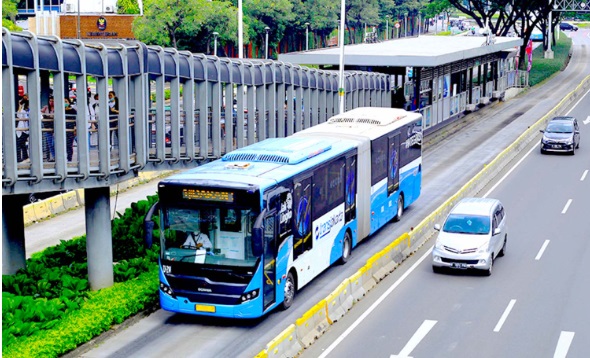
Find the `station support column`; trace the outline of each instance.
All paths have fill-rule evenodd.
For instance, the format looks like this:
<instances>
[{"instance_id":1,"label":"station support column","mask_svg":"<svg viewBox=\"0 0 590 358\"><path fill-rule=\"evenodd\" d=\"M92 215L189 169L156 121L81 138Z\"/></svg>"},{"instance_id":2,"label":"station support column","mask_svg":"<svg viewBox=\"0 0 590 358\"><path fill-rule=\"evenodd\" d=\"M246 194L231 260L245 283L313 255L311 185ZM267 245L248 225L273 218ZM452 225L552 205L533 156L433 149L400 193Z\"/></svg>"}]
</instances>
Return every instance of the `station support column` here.
<instances>
[{"instance_id":1,"label":"station support column","mask_svg":"<svg viewBox=\"0 0 590 358\"><path fill-rule=\"evenodd\" d=\"M26 264L25 237L23 207L26 199L26 195L3 195L2 202L2 275L14 275L20 268L25 268Z\"/></svg>"},{"instance_id":2,"label":"station support column","mask_svg":"<svg viewBox=\"0 0 590 358\"><path fill-rule=\"evenodd\" d=\"M113 266L112 234L110 216L110 188L108 187L90 188L85 189L85 208L86 224L87 246L88 270L88 278L91 290L97 290L103 288L112 286L114 281Z\"/></svg>"}]
</instances>

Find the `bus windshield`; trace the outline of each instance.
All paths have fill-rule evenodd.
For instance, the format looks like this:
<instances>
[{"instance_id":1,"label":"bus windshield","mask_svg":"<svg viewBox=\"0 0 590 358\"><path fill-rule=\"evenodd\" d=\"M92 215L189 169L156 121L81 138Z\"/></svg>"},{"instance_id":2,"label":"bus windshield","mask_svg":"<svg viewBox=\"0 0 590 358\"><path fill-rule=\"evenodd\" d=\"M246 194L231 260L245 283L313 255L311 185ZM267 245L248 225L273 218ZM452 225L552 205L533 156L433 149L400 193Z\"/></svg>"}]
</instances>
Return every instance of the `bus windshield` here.
<instances>
[{"instance_id":1,"label":"bus windshield","mask_svg":"<svg viewBox=\"0 0 590 358\"><path fill-rule=\"evenodd\" d=\"M163 209L163 229L161 237L162 248L161 255L162 260L192 263L202 265L236 266L247 267L253 267L257 259L252 253L251 243L252 229L257 213L249 209L242 209L222 207L203 206L198 208L176 207L171 207Z\"/></svg>"}]
</instances>

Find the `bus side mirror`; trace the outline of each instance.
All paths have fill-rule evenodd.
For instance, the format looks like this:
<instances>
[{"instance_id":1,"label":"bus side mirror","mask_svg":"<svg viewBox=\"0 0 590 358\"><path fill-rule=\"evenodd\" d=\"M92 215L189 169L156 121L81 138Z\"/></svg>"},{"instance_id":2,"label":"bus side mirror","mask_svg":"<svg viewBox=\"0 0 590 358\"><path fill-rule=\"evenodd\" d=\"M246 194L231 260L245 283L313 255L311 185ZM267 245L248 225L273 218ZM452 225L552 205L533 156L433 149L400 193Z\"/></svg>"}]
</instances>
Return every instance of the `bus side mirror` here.
<instances>
[{"instance_id":1,"label":"bus side mirror","mask_svg":"<svg viewBox=\"0 0 590 358\"><path fill-rule=\"evenodd\" d=\"M252 252L255 257L260 257L263 253L263 229L261 228L254 228L253 230L252 245Z\"/></svg>"},{"instance_id":2,"label":"bus side mirror","mask_svg":"<svg viewBox=\"0 0 590 358\"><path fill-rule=\"evenodd\" d=\"M156 202L150 209L146 215L144 221L144 244L149 250L153 244L153 231L155 224L152 219L154 212L159 211L159 202Z\"/></svg>"},{"instance_id":3,"label":"bus side mirror","mask_svg":"<svg viewBox=\"0 0 590 358\"><path fill-rule=\"evenodd\" d=\"M264 239L264 219L266 214L266 210L265 208L257 218L252 229L252 253L255 257L259 257L263 254L264 250L264 245L263 247Z\"/></svg>"}]
</instances>

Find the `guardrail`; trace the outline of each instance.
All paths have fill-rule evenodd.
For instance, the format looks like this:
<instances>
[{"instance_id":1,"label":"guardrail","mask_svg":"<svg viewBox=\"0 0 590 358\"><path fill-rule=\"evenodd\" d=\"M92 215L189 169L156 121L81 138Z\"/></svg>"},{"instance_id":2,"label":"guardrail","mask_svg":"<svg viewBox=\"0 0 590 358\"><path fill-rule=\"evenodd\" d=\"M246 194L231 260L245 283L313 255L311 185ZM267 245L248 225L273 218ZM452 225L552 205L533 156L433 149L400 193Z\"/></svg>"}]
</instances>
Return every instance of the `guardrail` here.
<instances>
[{"instance_id":1,"label":"guardrail","mask_svg":"<svg viewBox=\"0 0 590 358\"><path fill-rule=\"evenodd\" d=\"M409 233L404 233L383 249L367 260L366 264L354 274L340 283L335 290L305 313L279 335L269 342L263 350L255 356L256 358L277 357L295 357L326 331L328 327L343 316L371 289L380 281L390 273L409 256L415 252L429 240L434 234L434 224L441 222L458 200L464 197L478 195L503 168L507 165L532 141L539 136L539 132L550 118L563 114L567 107L574 102L590 88L590 76L588 76L552 110L527 129L516 141L499 154L456 193L448 199Z\"/></svg>"}]
</instances>

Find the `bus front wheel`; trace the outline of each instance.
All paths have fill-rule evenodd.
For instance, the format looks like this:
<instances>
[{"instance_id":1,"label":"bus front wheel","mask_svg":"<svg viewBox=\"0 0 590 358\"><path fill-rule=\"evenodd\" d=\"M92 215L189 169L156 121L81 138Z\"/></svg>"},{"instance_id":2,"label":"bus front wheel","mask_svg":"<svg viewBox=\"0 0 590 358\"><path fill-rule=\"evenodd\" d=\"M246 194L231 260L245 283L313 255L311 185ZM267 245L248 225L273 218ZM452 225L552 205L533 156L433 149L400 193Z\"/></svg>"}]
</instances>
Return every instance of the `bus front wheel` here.
<instances>
[{"instance_id":1,"label":"bus front wheel","mask_svg":"<svg viewBox=\"0 0 590 358\"><path fill-rule=\"evenodd\" d=\"M290 272L289 272L285 283L284 292L284 297L282 305L282 309L285 310L289 308L292 304L294 300L295 294L295 281L292 273Z\"/></svg>"}]
</instances>

